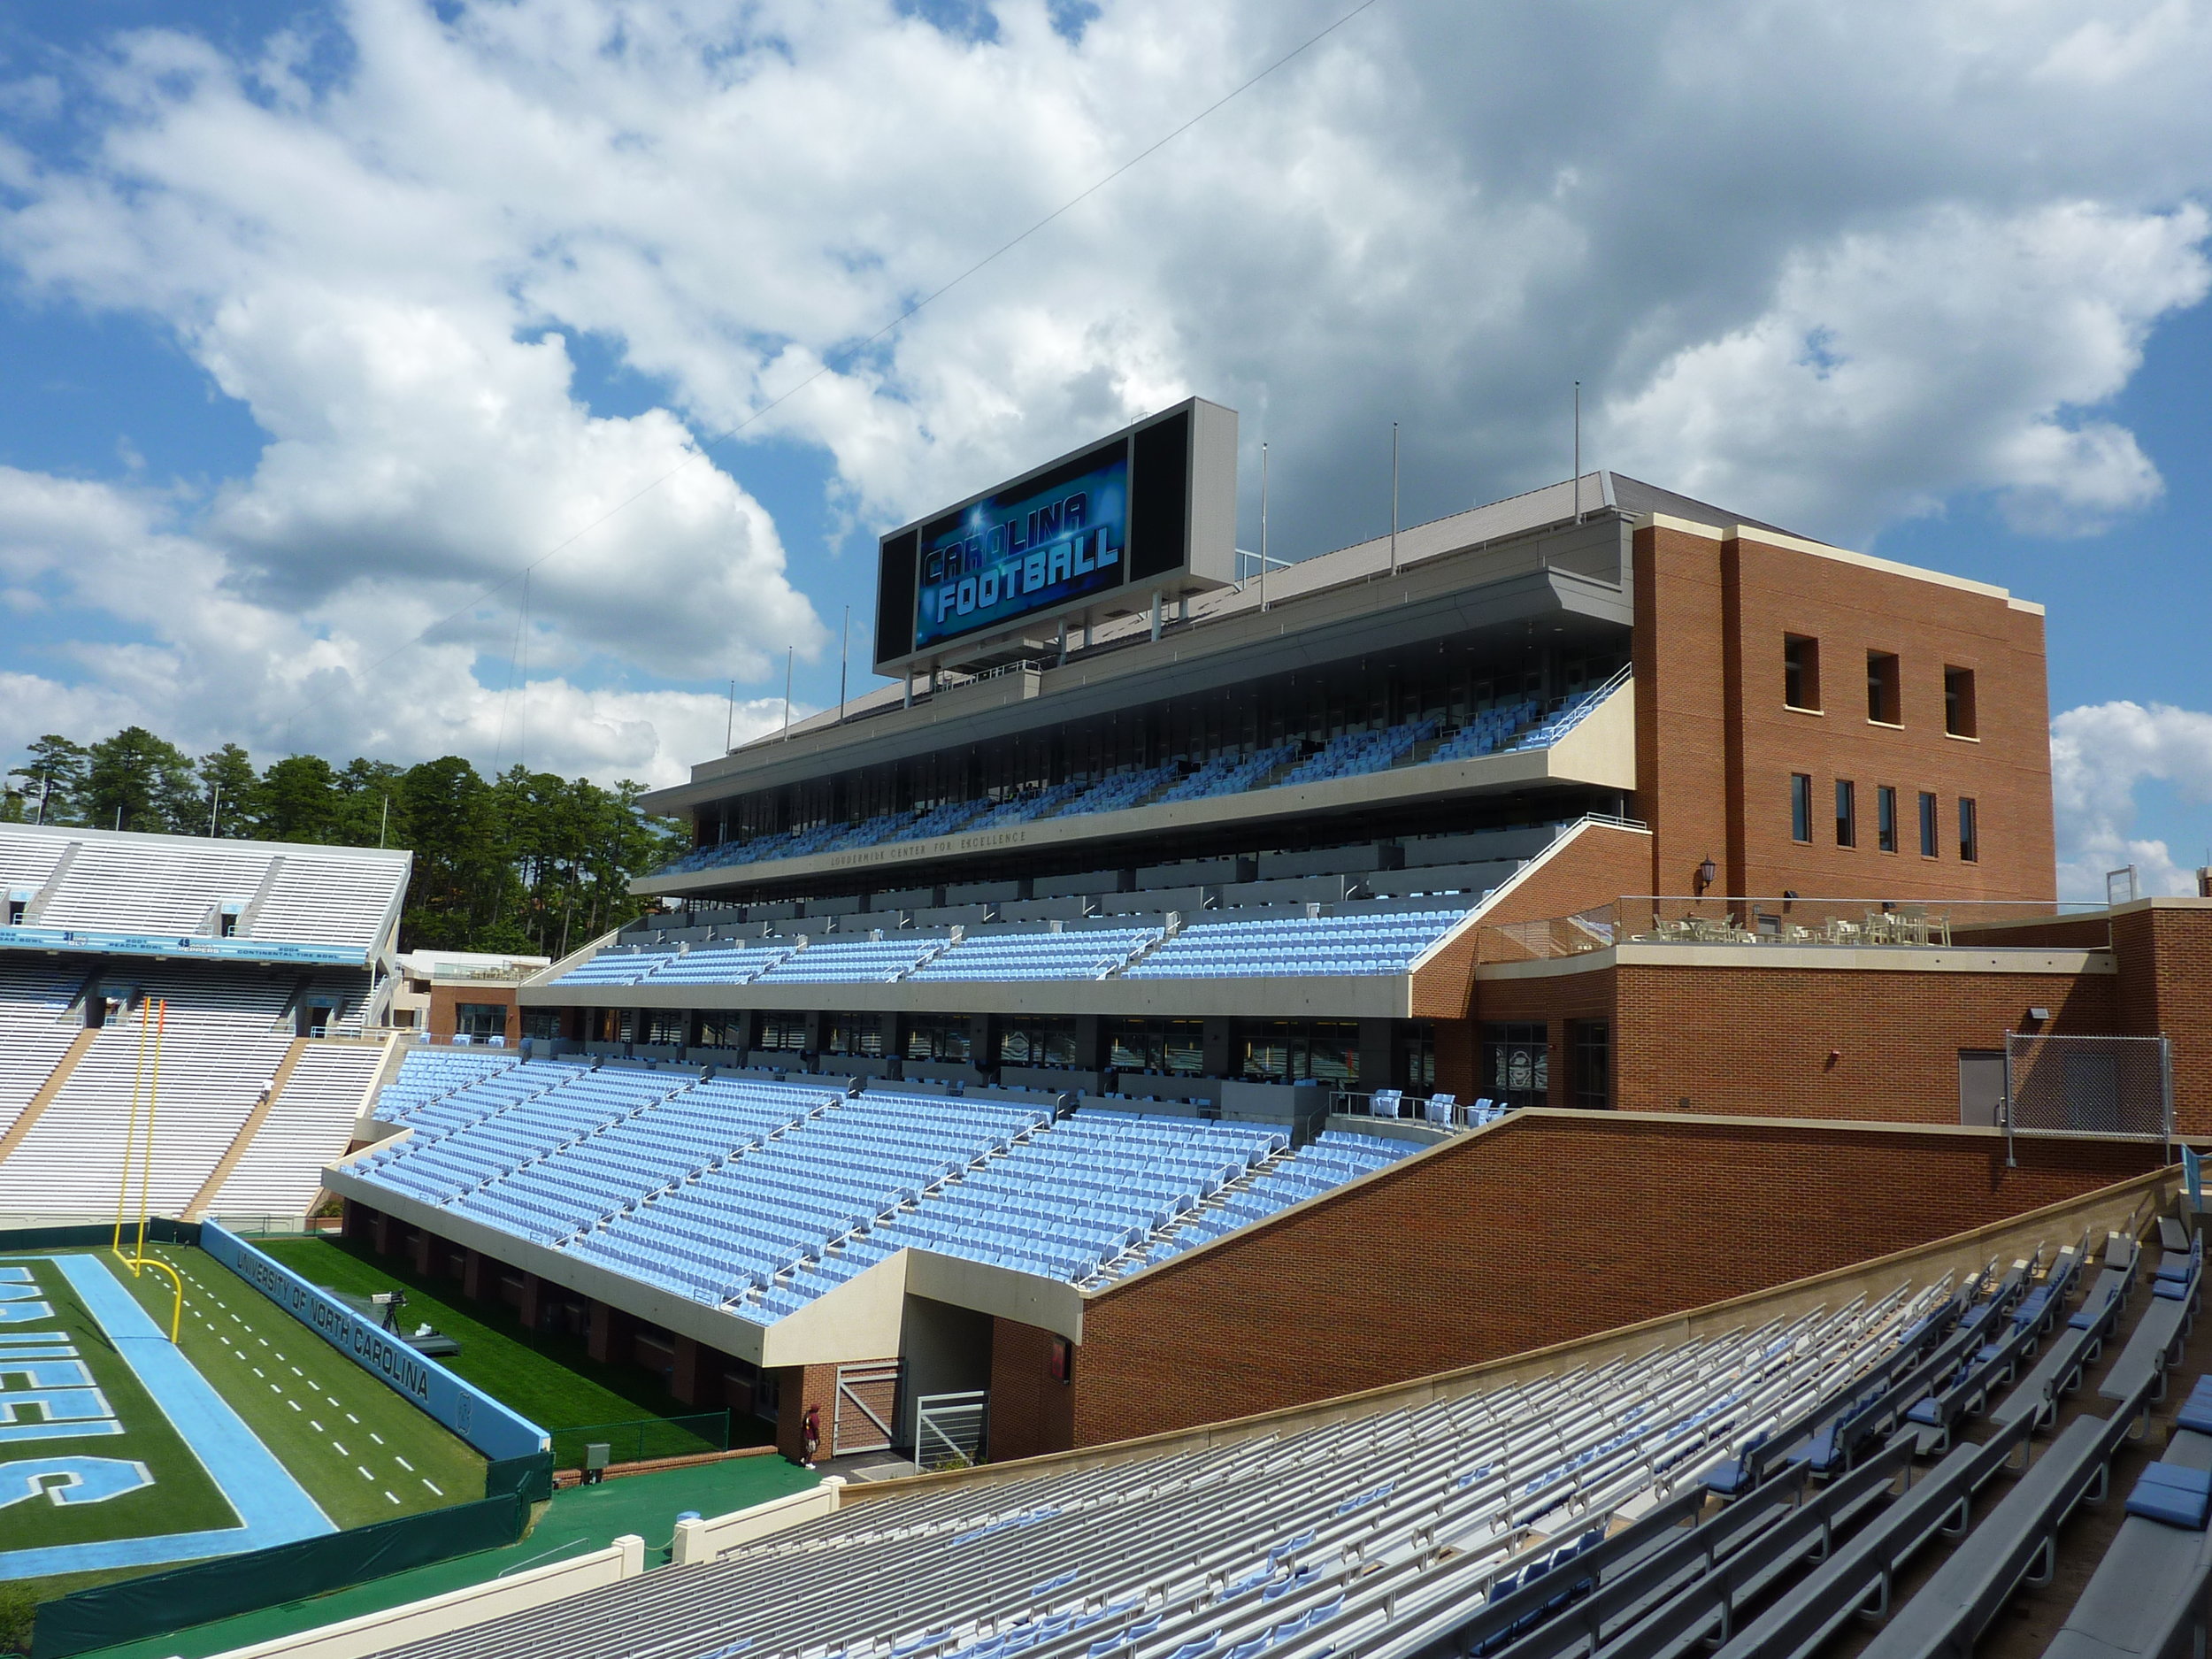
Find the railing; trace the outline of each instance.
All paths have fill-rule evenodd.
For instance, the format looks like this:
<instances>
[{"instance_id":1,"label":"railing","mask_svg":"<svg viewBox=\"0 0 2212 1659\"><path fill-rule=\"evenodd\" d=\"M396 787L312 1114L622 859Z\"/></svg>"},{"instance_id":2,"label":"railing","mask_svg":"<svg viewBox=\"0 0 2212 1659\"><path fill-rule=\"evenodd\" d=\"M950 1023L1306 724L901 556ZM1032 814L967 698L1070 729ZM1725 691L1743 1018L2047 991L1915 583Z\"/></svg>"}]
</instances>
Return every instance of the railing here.
<instances>
[{"instance_id":1,"label":"railing","mask_svg":"<svg viewBox=\"0 0 2212 1659\"><path fill-rule=\"evenodd\" d=\"M2036 901L1968 901L1841 898L1808 899L1786 894L1778 897L1631 895L1567 916L1484 926L1479 943L1479 960L1486 964L1555 959L1610 949L1617 944L1880 947L1932 949L2021 947L2101 949L2110 944L2109 923L2102 906Z\"/></svg>"},{"instance_id":2,"label":"railing","mask_svg":"<svg viewBox=\"0 0 2212 1659\"><path fill-rule=\"evenodd\" d=\"M585 1467L587 1447L596 1444L609 1447L609 1461L617 1464L725 1451L730 1445L731 1412L721 1410L675 1417L635 1419L607 1424L549 1428L556 1469Z\"/></svg>"},{"instance_id":3,"label":"railing","mask_svg":"<svg viewBox=\"0 0 2212 1659\"><path fill-rule=\"evenodd\" d=\"M1486 1097L1463 1102L1448 1093L1420 1097L1395 1090L1356 1091L1338 1090L1331 1093L1332 1113L1418 1123L1439 1129L1461 1130L1480 1127L1502 1117L1512 1108Z\"/></svg>"}]
</instances>

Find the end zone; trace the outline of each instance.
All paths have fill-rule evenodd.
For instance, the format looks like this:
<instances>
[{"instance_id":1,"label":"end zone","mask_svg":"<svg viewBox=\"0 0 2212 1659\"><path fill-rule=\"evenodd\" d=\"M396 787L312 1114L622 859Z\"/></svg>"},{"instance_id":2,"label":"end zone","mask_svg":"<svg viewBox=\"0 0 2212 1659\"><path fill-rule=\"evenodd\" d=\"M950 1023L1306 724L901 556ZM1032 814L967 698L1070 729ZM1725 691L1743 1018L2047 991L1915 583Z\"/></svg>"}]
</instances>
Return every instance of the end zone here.
<instances>
[{"instance_id":1,"label":"end zone","mask_svg":"<svg viewBox=\"0 0 2212 1659\"><path fill-rule=\"evenodd\" d=\"M0 1446L30 1454L0 1463L0 1509L41 1497L64 1507L156 1498L158 1479L136 1459L101 1457L96 1446L71 1446L65 1453L29 1453L27 1443L122 1435L129 1432L96 1379L98 1360L38 1294L43 1275L55 1274L74 1291L106 1342L215 1486L241 1525L0 1551L0 1578L33 1578L115 1568L155 1566L261 1548L337 1531L334 1524L95 1255L15 1256L0 1268L12 1280L0 1310Z\"/></svg>"}]
</instances>

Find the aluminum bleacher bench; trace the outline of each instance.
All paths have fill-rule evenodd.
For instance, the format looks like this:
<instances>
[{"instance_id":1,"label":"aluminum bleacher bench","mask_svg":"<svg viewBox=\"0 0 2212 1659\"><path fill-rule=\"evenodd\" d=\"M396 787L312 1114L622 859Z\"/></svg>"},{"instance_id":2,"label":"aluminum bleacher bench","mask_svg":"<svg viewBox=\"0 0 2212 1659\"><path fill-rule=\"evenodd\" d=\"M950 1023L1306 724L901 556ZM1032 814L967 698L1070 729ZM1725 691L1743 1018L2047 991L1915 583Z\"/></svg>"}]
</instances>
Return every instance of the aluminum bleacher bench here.
<instances>
[{"instance_id":1,"label":"aluminum bleacher bench","mask_svg":"<svg viewBox=\"0 0 2212 1659\"><path fill-rule=\"evenodd\" d=\"M2165 1374L2186 1338L2195 1300L2201 1294L2201 1252L2192 1251L2188 1277L2181 1280L2160 1279L2154 1281L2154 1296L2099 1390L2101 1396L2115 1402L2141 1398L2147 1405L2163 1399ZM2147 1393L2142 1386L2147 1379L2152 1386Z\"/></svg>"},{"instance_id":2,"label":"aluminum bleacher bench","mask_svg":"<svg viewBox=\"0 0 2212 1659\"><path fill-rule=\"evenodd\" d=\"M2028 1444L2029 1419L2022 1418L1995 1431L1985 1442L1960 1444L1894 1502L1886 1508L1719 1649L1724 1659L1805 1659L1862 1609L1878 1616L1886 1611L1895 1573L1938 1532L1962 1533L1974 1494Z\"/></svg>"},{"instance_id":3,"label":"aluminum bleacher bench","mask_svg":"<svg viewBox=\"0 0 2212 1659\"><path fill-rule=\"evenodd\" d=\"M2212 1532L2205 1525L2207 1495L2212 1492L2212 1432L2178 1426L2162 1462L2152 1466L2128 1501L2128 1514L2060 1632L2045 1652L2045 1659L2177 1659L2205 1648L2207 1586L2212 1586ZM2212 1427L2212 1398L2200 1414L2185 1407L2185 1415Z\"/></svg>"},{"instance_id":4,"label":"aluminum bleacher bench","mask_svg":"<svg viewBox=\"0 0 2212 1659\"><path fill-rule=\"evenodd\" d=\"M2124 1409L2105 1418L2081 1417L2070 1425L1863 1652L1860 1659L1970 1659L1977 1640L2021 1586L2048 1584L2053 1574L2057 1532L2079 1503L2102 1498L2108 1489L2112 1460L2125 1440L2136 1411Z\"/></svg>"},{"instance_id":5,"label":"aluminum bleacher bench","mask_svg":"<svg viewBox=\"0 0 2212 1659\"><path fill-rule=\"evenodd\" d=\"M1717 1570L1797 1509L1809 1477L1802 1464L1786 1469L1740 1502L1702 1513L1702 1492L1693 1491L1658 1507L1607 1542L1631 1547L1580 1563L1580 1575L1588 1586L1565 1613L1515 1636L1516 1610L1502 1600L1494 1611L1486 1607L1449 1635L1448 1643L1455 1653L1496 1655L1498 1659L1572 1659L1595 1652L1684 1589ZM1512 1639L1503 1646L1497 1640L1502 1632Z\"/></svg>"},{"instance_id":6,"label":"aluminum bleacher bench","mask_svg":"<svg viewBox=\"0 0 2212 1659\"><path fill-rule=\"evenodd\" d=\"M1738 1610L1755 1601L1808 1560L1826 1555L1836 1538L1869 1510L1890 1503L1896 1482L1910 1477L1910 1440L1901 1436L1881 1453L1783 1513L1700 1576L1596 1650L1597 1659L1683 1659L1731 1636Z\"/></svg>"}]
</instances>

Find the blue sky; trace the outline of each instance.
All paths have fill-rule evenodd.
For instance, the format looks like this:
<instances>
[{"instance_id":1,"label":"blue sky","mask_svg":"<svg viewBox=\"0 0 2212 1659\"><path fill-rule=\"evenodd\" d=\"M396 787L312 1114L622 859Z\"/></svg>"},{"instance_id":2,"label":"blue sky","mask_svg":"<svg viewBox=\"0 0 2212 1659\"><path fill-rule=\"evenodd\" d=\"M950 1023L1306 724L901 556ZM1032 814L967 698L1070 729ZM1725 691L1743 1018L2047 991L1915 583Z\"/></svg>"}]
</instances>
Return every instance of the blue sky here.
<instances>
[{"instance_id":1,"label":"blue sky","mask_svg":"<svg viewBox=\"0 0 2212 1659\"><path fill-rule=\"evenodd\" d=\"M1349 9L1343 0L859 1L314 0L0 1L0 752L54 729L89 737L138 719L188 745L513 761L663 782L720 743L734 677L741 733L779 719L787 647L803 707L835 700L843 608L866 660L873 532L1194 391L1240 408L1248 449L1271 442L1276 549L1301 557L1383 527L1392 420L1406 433L1404 517L1418 521L1563 472L1569 382L1584 380L1586 457L1839 542L1999 582L2047 604L2062 857L2072 892L2123 861L2173 889L2212 841L2212 668L2201 646L2207 434L2210 22L2188 4L1965 0L1833 8L1691 0L1668 10L1384 0L883 339L880 325Z\"/></svg>"}]
</instances>

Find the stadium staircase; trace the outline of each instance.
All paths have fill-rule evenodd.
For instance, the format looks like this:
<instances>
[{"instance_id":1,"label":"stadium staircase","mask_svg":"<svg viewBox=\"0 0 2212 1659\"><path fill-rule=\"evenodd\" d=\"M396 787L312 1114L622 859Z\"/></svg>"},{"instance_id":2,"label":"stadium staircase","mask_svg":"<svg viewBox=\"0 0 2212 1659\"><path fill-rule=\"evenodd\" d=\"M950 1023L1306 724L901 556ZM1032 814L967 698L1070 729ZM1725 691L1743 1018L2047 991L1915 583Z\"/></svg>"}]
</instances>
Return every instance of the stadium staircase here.
<instances>
[{"instance_id":1,"label":"stadium staircase","mask_svg":"<svg viewBox=\"0 0 2212 1659\"><path fill-rule=\"evenodd\" d=\"M98 1033L96 1029L81 1029L4 1135L0 1133L0 1164L14 1151L68 1081L81 1059L88 1053Z\"/></svg>"},{"instance_id":2,"label":"stadium staircase","mask_svg":"<svg viewBox=\"0 0 2212 1659\"><path fill-rule=\"evenodd\" d=\"M259 1099L202 1186L181 1212L184 1220L198 1220L243 1156L253 1140L275 1109L307 1048L309 1039L295 1037L275 1071L265 1095Z\"/></svg>"},{"instance_id":3,"label":"stadium staircase","mask_svg":"<svg viewBox=\"0 0 2212 1659\"><path fill-rule=\"evenodd\" d=\"M66 845L44 881L27 905L23 918L24 925L38 925L42 923L48 905L62 886L82 849L83 842L73 841Z\"/></svg>"}]
</instances>

